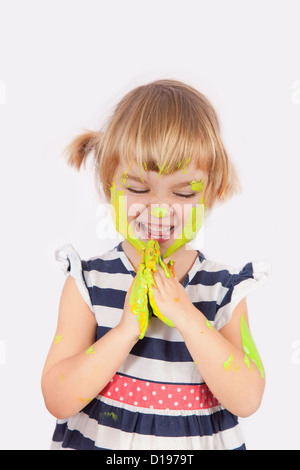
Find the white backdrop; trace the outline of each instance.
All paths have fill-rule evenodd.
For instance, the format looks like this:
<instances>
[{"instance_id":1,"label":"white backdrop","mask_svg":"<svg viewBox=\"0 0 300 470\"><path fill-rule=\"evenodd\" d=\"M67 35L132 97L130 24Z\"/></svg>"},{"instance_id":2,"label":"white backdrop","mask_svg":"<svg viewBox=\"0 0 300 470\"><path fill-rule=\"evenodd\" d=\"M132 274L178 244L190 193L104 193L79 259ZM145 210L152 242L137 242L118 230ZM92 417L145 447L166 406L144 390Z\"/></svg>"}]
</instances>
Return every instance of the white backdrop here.
<instances>
[{"instance_id":1,"label":"white backdrop","mask_svg":"<svg viewBox=\"0 0 300 470\"><path fill-rule=\"evenodd\" d=\"M244 192L211 214L205 225L203 252L206 257L238 267L249 261L265 260L271 263L272 274L267 284L248 297L251 328L266 369L267 385L262 405L256 414L242 421L248 449L300 449L299 421L300 371L300 325L298 299L299 263L298 183L299 179L300 67L299 0L276 0L51 0L1 0L0 5L0 54L1 250L0 372L0 448L5 449L48 449L56 420L45 409L40 388L41 371L54 334L64 275L54 260L54 250L70 242L84 259L102 253L116 245L116 240L100 240L98 233L100 219L93 177L89 169L79 173L66 166L61 151L76 134L86 128L99 129L121 97L135 86L160 78L173 78L188 82L208 96L220 116L223 138L240 174Z\"/></svg>"}]
</instances>

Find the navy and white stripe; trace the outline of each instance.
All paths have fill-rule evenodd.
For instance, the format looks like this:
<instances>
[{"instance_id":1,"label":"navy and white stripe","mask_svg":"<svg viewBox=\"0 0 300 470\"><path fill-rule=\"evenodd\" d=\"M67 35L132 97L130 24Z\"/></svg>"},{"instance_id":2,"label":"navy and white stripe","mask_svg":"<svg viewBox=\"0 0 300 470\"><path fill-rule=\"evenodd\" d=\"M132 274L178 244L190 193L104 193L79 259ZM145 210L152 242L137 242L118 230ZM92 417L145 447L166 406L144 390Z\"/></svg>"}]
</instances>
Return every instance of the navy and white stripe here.
<instances>
[{"instance_id":1,"label":"navy and white stripe","mask_svg":"<svg viewBox=\"0 0 300 470\"><path fill-rule=\"evenodd\" d=\"M206 409L193 410L153 409L134 406L110 399L99 394L83 410L67 420L58 420L52 442L52 449L230 449L245 449L238 419L221 405ZM97 322L97 340L118 324L122 315L125 297L135 275L133 267L126 256L120 243L117 247L98 257L83 262L70 244L57 251L55 256L62 264L63 271L74 278L81 294L95 315ZM248 263L240 271L207 260L199 251L198 257L182 283L191 301L219 331L230 319L233 311L240 300L266 280L268 273L268 266L264 263ZM153 317L152 322L143 339L135 345L117 373L135 379L162 384L182 384L198 386L204 382L187 349L179 332Z\"/></svg>"}]
</instances>

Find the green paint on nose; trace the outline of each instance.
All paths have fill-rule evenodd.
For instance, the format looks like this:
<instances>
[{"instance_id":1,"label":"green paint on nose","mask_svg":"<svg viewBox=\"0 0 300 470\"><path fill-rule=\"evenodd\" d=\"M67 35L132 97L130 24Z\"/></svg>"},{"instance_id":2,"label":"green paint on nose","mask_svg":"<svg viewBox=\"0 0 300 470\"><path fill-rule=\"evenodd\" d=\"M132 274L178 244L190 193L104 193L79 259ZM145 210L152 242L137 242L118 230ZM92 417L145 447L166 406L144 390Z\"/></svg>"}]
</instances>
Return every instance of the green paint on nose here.
<instances>
[{"instance_id":1,"label":"green paint on nose","mask_svg":"<svg viewBox=\"0 0 300 470\"><path fill-rule=\"evenodd\" d=\"M165 208L160 207L156 207L151 210L151 215L152 215L159 218L166 216L167 212L167 209Z\"/></svg>"}]
</instances>

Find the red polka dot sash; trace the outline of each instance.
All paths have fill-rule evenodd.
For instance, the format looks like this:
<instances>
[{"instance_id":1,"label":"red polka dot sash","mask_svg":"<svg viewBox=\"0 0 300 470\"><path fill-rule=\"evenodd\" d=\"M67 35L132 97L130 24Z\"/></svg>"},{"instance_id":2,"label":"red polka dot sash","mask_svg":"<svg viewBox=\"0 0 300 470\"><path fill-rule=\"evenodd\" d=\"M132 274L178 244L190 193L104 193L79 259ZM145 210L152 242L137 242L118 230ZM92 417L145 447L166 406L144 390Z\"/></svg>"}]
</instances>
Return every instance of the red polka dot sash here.
<instances>
[{"instance_id":1,"label":"red polka dot sash","mask_svg":"<svg viewBox=\"0 0 300 470\"><path fill-rule=\"evenodd\" d=\"M100 395L122 403L143 408L178 410L195 410L211 408L220 404L209 389L206 384L185 385L171 384L169 383L165 384L134 379L116 374L104 389L100 393Z\"/></svg>"}]
</instances>

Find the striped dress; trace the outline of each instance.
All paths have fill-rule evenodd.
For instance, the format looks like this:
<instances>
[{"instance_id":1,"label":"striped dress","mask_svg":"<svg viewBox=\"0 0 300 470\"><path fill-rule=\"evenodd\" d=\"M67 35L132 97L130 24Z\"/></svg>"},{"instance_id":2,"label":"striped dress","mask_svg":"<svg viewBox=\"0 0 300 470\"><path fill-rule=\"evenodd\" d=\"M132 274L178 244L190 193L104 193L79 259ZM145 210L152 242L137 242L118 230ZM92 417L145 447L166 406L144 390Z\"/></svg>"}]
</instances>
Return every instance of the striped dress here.
<instances>
[{"instance_id":1,"label":"striped dress","mask_svg":"<svg viewBox=\"0 0 300 470\"><path fill-rule=\"evenodd\" d=\"M222 406L206 385L191 357L180 333L153 316L151 324L144 338L135 345L121 367L106 386L91 402L75 415L65 420L57 420L50 449L104 450L153 449L157 450L246 449L238 418ZM74 278L80 292L94 314L97 322L97 340L118 324L121 318L126 294L136 274L120 243L115 248L100 256L83 261L71 245L67 245L56 252L56 257L61 264L64 272ZM233 310L240 300L265 281L268 274L268 266L265 262L248 263L240 271L208 260L198 250L198 256L182 283L193 305L200 310L218 331L230 320Z\"/></svg>"}]
</instances>

